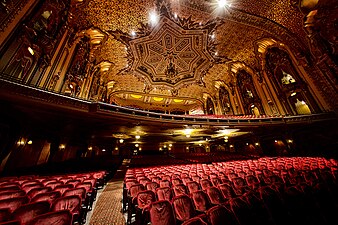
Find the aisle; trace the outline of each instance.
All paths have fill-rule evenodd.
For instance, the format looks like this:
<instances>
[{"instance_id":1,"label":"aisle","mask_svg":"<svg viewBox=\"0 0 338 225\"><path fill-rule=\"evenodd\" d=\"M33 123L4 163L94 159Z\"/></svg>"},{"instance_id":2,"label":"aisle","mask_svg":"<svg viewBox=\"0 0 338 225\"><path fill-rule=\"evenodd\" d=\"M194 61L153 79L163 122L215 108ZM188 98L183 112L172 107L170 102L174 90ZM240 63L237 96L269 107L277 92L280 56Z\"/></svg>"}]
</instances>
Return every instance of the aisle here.
<instances>
[{"instance_id":1,"label":"aisle","mask_svg":"<svg viewBox=\"0 0 338 225\"><path fill-rule=\"evenodd\" d=\"M123 179L119 178L114 180L109 181L104 189L98 198L92 215L90 219L89 225L121 225L125 224L125 220L121 211L122 190L123 186Z\"/></svg>"}]
</instances>

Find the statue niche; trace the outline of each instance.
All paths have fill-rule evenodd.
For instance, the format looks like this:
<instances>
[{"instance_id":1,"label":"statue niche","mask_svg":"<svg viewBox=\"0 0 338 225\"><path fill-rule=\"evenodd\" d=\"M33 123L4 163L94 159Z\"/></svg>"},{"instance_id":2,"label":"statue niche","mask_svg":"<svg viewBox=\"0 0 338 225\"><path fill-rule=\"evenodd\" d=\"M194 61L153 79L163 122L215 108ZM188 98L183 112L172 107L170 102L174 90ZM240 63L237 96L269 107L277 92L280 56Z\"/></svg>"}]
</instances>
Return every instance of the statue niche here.
<instances>
[{"instance_id":1,"label":"statue niche","mask_svg":"<svg viewBox=\"0 0 338 225\"><path fill-rule=\"evenodd\" d=\"M229 92L222 86L221 85L219 92L219 98L221 107L224 115L232 115L233 113L233 111L230 99Z\"/></svg>"},{"instance_id":2,"label":"statue niche","mask_svg":"<svg viewBox=\"0 0 338 225\"><path fill-rule=\"evenodd\" d=\"M274 47L269 49L268 50L266 56L266 70L269 78L277 94L280 101L284 107L287 113L292 115L303 114L308 114L315 111L318 107L314 99L311 95L305 82L302 80L294 66L287 52L278 48ZM299 109L302 108L307 108L308 110Z\"/></svg>"},{"instance_id":3,"label":"statue niche","mask_svg":"<svg viewBox=\"0 0 338 225\"><path fill-rule=\"evenodd\" d=\"M254 85L253 80L250 74L244 70L240 70L237 74L237 85L244 109L244 113L248 115L252 114L257 116L263 113L264 113L264 111L261 104L261 101L258 95Z\"/></svg>"}]
</instances>

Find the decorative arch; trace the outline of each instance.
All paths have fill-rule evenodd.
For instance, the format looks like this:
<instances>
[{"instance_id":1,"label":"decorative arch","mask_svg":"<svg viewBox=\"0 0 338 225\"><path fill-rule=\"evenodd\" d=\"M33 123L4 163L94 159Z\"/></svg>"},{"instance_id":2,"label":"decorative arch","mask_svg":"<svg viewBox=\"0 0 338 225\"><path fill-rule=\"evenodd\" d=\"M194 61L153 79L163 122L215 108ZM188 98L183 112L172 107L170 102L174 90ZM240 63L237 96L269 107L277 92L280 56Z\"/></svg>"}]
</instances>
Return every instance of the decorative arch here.
<instances>
[{"instance_id":1,"label":"decorative arch","mask_svg":"<svg viewBox=\"0 0 338 225\"><path fill-rule=\"evenodd\" d=\"M244 113L248 115L252 114L257 116L261 114L264 114L264 110L261 103L261 100L255 87L254 82L252 77L246 70L242 69L238 70L238 71L236 75L237 83L237 87L243 107Z\"/></svg>"},{"instance_id":2,"label":"decorative arch","mask_svg":"<svg viewBox=\"0 0 338 225\"><path fill-rule=\"evenodd\" d=\"M308 89L307 85L298 72L288 52L283 49L276 46L271 46L273 47L268 48L265 54L265 66L264 68L267 74L267 78L271 81L273 87L278 96L278 98L281 102L287 113L296 115L301 114L310 114L314 112L318 111L318 107L313 97Z\"/></svg>"},{"instance_id":3,"label":"decorative arch","mask_svg":"<svg viewBox=\"0 0 338 225\"><path fill-rule=\"evenodd\" d=\"M228 115L233 115L234 113L233 107L231 103L230 94L228 90L222 84L219 89L219 98L220 106L222 110L223 114Z\"/></svg>"}]
</instances>

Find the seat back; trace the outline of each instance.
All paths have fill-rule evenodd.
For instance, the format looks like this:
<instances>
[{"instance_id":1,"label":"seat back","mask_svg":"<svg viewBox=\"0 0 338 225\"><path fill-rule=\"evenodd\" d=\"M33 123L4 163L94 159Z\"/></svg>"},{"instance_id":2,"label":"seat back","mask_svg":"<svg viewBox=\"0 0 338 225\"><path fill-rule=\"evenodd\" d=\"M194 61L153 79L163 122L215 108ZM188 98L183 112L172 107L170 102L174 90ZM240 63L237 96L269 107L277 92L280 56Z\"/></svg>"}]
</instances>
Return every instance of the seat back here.
<instances>
[{"instance_id":1,"label":"seat back","mask_svg":"<svg viewBox=\"0 0 338 225\"><path fill-rule=\"evenodd\" d=\"M0 193L0 200L3 200L12 198L25 196L27 194L24 191L20 190L16 190L12 191L9 191Z\"/></svg>"},{"instance_id":2,"label":"seat back","mask_svg":"<svg viewBox=\"0 0 338 225\"><path fill-rule=\"evenodd\" d=\"M34 218L29 224L30 225L47 225L45 224L54 225L68 225L72 224L72 217L71 213L67 210L61 210L63 211L52 212L41 215Z\"/></svg>"},{"instance_id":3,"label":"seat back","mask_svg":"<svg viewBox=\"0 0 338 225\"><path fill-rule=\"evenodd\" d=\"M205 190L210 187L213 186L211 182L209 181L211 180L203 179L201 181L200 179L200 183L203 191L204 190ZM214 177L213 179L215 179Z\"/></svg>"},{"instance_id":4,"label":"seat back","mask_svg":"<svg viewBox=\"0 0 338 225\"><path fill-rule=\"evenodd\" d=\"M37 202L23 205L14 211L12 215L14 219L20 221L21 224L26 224L34 218L39 215L49 212L50 208L50 204L46 201L42 202Z\"/></svg>"},{"instance_id":5,"label":"seat back","mask_svg":"<svg viewBox=\"0 0 338 225\"><path fill-rule=\"evenodd\" d=\"M23 190L27 193L31 190L36 188L40 188L44 186L40 183L35 183L33 184L29 184L23 187L22 186L22 190Z\"/></svg>"},{"instance_id":6,"label":"seat back","mask_svg":"<svg viewBox=\"0 0 338 225\"><path fill-rule=\"evenodd\" d=\"M154 192L156 192L156 190L159 186L158 183L154 182L148 182L150 183L146 183L146 190L150 190Z\"/></svg>"},{"instance_id":7,"label":"seat back","mask_svg":"<svg viewBox=\"0 0 338 225\"><path fill-rule=\"evenodd\" d=\"M0 203L0 209L4 209L8 208L11 213L22 205L28 203L29 200L27 196L23 196L25 197L18 197L9 199L1 200Z\"/></svg>"},{"instance_id":8,"label":"seat back","mask_svg":"<svg viewBox=\"0 0 338 225\"><path fill-rule=\"evenodd\" d=\"M162 187L164 188L160 188L156 189L156 192L158 200L164 200L171 201L173 197L173 195L172 190L168 187Z\"/></svg>"},{"instance_id":9,"label":"seat back","mask_svg":"<svg viewBox=\"0 0 338 225\"><path fill-rule=\"evenodd\" d=\"M86 194L86 190L83 188L75 188L67 190L66 190L63 195L64 196L74 196L72 195L78 196L82 199L84 199Z\"/></svg>"},{"instance_id":10,"label":"seat back","mask_svg":"<svg viewBox=\"0 0 338 225\"><path fill-rule=\"evenodd\" d=\"M62 196L64 192L68 190L73 188L74 186L71 184L66 184L64 185L60 185L56 187L55 187L54 191L59 191L61 194Z\"/></svg>"},{"instance_id":11,"label":"seat back","mask_svg":"<svg viewBox=\"0 0 338 225\"><path fill-rule=\"evenodd\" d=\"M211 205L208 197L206 193L200 190L199 191L193 192L191 195L191 197L195 206L196 210L203 212L204 212L211 207Z\"/></svg>"},{"instance_id":12,"label":"seat back","mask_svg":"<svg viewBox=\"0 0 338 225\"><path fill-rule=\"evenodd\" d=\"M32 197L31 202L33 202L48 201L50 203L54 202L55 200L61 196L61 193L57 191L54 191L50 192L37 194L33 199Z\"/></svg>"},{"instance_id":13,"label":"seat back","mask_svg":"<svg viewBox=\"0 0 338 225\"><path fill-rule=\"evenodd\" d=\"M193 204L189 196L185 195L181 195L173 198L172 202L174 210L176 217L177 220L181 221L185 221L195 216L195 212Z\"/></svg>"},{"instance_id":14,"label":"seat back","mask_svg":"<svg viewBox=\"0 0 338 225\"><path fill-rule=\"evenodd\" d=\"M150 220L152 225L171 225L176 224L174 213L171 205L169 201L163 200L155 202L153 202L150 206L149 212L150 214Z\"/></svg>"},{"instance_id":15,"label":"seat back","mask_svg":"<svg viewBox=\"0 0 338 225\"><path fill-rule=\"evenodd\" d=\"M196 217L192 218L188 220L181 224L184 225L208 225L207 223L203 221L200 217Z\"/></svg>"},{"instance_id":16,"label":"seat back","mask_svg":"<svg viewBox=\"0 0 338 225\"><path fill-rule=\"evenodd\" d=\"M86 194L87 193L92 191L92 183L90 182L82 182L84 183L80 183L76 185L76 188L83 188L86 190Z\"/></svg>"},{"instance_id":17,"label":"seat back","mask_svg":"<svg viewBox=\"0 0 338 225\"><path fill-rule=\"evenodd\" d=\"M141 184L134 184L136 185L132 185L129 190L130 196L133 198L137 196L138 192L143 191L144 191L144 186Z\"/></svg>"},{"instance_id":18,"label":"seat back","mask_svg":"<svg viewBox=\"0 0 338 225\"><path fill-rule=\"evenodd\" d=\"M38 188L35 188L30 190L27 194L29 197L30 198L32 199L33 198L37 195L41 193L46 193L51 191L52 189L48 187L42 187Z\"/></svg>"},{"instance_id":19,"label":"seat back","mask_svg":"<svg viewBox=\"0 0 338 225\"><path fill-rule=\"evenodd\" d=\"M49 187L53 190L58 186L62 185L64 184L60 181L52 181L54 182L50 182L46 184L45 183L45 187Z\"/></svg>"},{"instance_id":20,"label":"seat back","mask_svg":"<svg viewBox=\"0 0 338 225\"><path fill-rule=\"evenodd\" d=\"M67 210L69 210L72 214L74 213L78 213L80 209L81 204L81 200L80 197L76 196L64 196L66 197L61 197L55 200L52 206L52 211Z\"/></svg>"},{"instance_id":21,"label":"seat back","mask_svg":"<svg viewBox=\"0 0 338 225\"><path fill-rule=\"evenodd\" d=\"M180 184L173 187L173 188L175 196L178 196L184 194L188 194L188 192L186 186L184 184Z\"/></svg>"},{"instance_id":22,"label":"seat back","mask_svg":"<svg viewBox=\"0 0 338 225\"><path fill-rule=\"evenodd\" d=\"M232 213L224 207L220 205L218 205L209 209L206 213L209 219L210 224L213 225L227 224L228 225L237 225L238 223L236 219Z\"/></svg>"},{"instance_id":23,"label":"seat back","mask_svg":"<svg viewBox=\"0 0 338 225\"><path fill-rule=\"evenodd\" d=\"M207 189L206 192L210 200L211 204L217 205L225 202L225 200L222 194L218 188L214 187L211 187Z\"/></svg>"},{"instance_id":24,"label":"seat back","mask_svg":"<svg viewBox=\"0 0 338 225\"><path fill-rule=\"evenodd\" d=\"M156 201L155 193L153 191L149 190L144 190L146 191L141 191L137 194L136 198L137 200L137 204L138 208L143 209L151 204L151 203Z\"/></svg>"},{"instance_id":25,"label":"seat back","mask_svg":"<svg viewBox=\"0 0 338 225\"><path fill-rule=\"evenodd\" d=\"M201 190L201 189L200 185L196 182L194 181L190 181L192 182L188 182L187 185L189 192L190 193L192 193L196 191Z\"/></svg>"}]
</instances>

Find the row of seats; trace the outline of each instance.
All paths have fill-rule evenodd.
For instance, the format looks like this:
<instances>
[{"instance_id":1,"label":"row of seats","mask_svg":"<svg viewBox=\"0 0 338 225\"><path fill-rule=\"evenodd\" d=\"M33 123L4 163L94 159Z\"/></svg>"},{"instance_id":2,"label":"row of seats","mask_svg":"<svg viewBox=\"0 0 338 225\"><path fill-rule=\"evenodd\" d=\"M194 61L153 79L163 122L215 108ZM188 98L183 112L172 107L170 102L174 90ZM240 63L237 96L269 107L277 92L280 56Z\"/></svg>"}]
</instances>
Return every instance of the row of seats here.
<instances>
[{"instance_id":1,"label":"row of seats","mask_svg":"<svg viewBox=\"0 0 338 225\"><path fill-rule=\"evenodd\" d=\"M36 218L34 217L39 217L37 220L43 219L47 221L57 220L61 218L68 222L63 224L70 224L74 223L81 224L85 223L86 213L92 209L92 205L96 198L97 189L102 188L107 174L105 171L74 174L69 174L53 176L35 176L37 175L18 177L4 177L0 179L0 223L28 224ZM66 219L71 215L70 220Z\"/></svg>"},{"instance_id":2,"label":"row of seats","mask_svg":"<svg viewBox=\"0 0 338 225\"><path fill-rule=\"evenodd\" d=\"M296 222L310 224L318 224L319 220L323 224L328 224L336 222L334 211L338 209L337 190L337 161L320 158L261 158L260 159L209 164L200 164L133 169L128 171L125 178L124 199L128 199L124 203L124 210L128 209L128 223L130 223L132 214L136 212L136 221L145 222L149 220L154 224L173 224L177 222L191 224L224 224L216 222L223 216L228 219L230 224L283 224ZM156 221L156 212L168 207L166 214L174 216ZM307 211L314 212L310 214L303 213ZM164 223L167 219L171 223Z\"/></svg>"}]
</instances>

